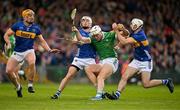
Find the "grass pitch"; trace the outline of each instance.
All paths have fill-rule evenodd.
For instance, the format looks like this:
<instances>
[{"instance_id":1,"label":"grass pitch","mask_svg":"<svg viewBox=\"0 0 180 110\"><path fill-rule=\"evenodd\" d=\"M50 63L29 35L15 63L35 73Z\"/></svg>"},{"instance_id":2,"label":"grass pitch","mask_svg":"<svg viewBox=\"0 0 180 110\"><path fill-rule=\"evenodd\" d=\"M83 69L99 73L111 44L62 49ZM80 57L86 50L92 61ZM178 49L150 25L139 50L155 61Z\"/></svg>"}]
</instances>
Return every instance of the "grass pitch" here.
<instances>
[{"instance_id":1,"label":"grass pitch","mask_svg":"<svg viewBox=\"0 0 180 110\"><path fill-rule=\"evenodd\" d=\"M176 85L175 88L175 92L172 94L170 94L167 88L168 87L162 86L158 87L149 89L144 89L144 88L140 86L134 85L127 86L126 90L123 93L120 100L112 101L107 99L100 101L91 101L90 98L95 95L96 92L94 87L92 85L88 84L69 84L65 89L61 95L60 99L56 100L54 100L50 99L50 96L55 93L59 85L55 84L35 84L35 88L36 92L35 94L29 94L27 91L27 86L23 84L23 98L18 98L17 99L15 90L13 88L12 84L7 83L9 84L0 84L0 110L180 110L180 85ZM105 90L108 91L116 90L117 85L106 85Z\"/></svg>"}]
</instances>

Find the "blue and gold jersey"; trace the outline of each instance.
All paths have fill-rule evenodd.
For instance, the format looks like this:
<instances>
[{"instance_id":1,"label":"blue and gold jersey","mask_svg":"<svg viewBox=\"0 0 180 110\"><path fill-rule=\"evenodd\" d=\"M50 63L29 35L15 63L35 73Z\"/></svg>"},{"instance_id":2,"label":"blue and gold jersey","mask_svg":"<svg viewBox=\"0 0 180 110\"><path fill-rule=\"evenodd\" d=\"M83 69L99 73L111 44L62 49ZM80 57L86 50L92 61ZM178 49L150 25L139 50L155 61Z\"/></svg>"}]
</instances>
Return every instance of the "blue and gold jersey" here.
<instances>
[{"instance_id":1,"label":"blue and gold jersey","mask_svg":"<svg viewBox=\"0 0 180 110\"><path fill-rule=\"evenodd\" d=\"M29 26L27 26L22 22L24 21L19 21L21 22L18 22L12 25L11 29L15 32L15 37L16 41L15 42L15 46L14 51L19 52L23 52L30 49L34 49L33 48L34 41L37 35L41 35L41 31L38 25L37 24L33 24Z\"/></svg>"},{"instance_id":2,"label":"blue and gold jersey","mask_svg":"<svg viewBox=\"0 0 180 110\"><path fill-rule=\"evenodd\" d=\"M135 40L134 48L135 48L134 54L134 58L140 61L150 61L151 59L150 50L149 43L145 34L143 30L140 30L140 31L136 33L132 33L130 36Z\"/></svg>"},{"instance_id":3,"label":"blue and gold jersey","mask_svg":"<svg viewBox=\"0 0 180 110\"><path fill-rule=\"evenodd\" d=\"M76 57L81 58L95 58L96 56L96 52L94 47L90 44L84 44L82 45L78 45L78 51L76 55ZM85 31L82 29L79 30L79 31L82 36L85 37L90 37L90 33Z\"/></svg>"}]
</instances>

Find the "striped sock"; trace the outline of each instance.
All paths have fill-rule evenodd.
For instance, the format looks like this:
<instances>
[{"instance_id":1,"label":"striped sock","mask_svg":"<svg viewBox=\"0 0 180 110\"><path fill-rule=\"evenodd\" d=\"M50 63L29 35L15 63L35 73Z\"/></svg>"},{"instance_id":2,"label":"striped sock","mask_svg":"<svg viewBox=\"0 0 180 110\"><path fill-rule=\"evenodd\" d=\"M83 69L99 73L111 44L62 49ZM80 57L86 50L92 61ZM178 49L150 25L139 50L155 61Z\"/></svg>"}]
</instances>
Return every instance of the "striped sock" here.
<instances>
[{"instance_id":1,"label":"striped sock","mask_svg":"<svg viewBox=\"0 0 180 110\"><path fill-rule=\"evenodd\" d=\"M59 97L61 93L60 89L59 91L58 89L55 95L57 95Z\"/></svg>"},{"instance_id":2,"label":"striped sock","mask_svg":"<svg viewBox=\"0 0 180 110\"><path fill-rule=\"evenodd\" d=\"M167 79L163 79L162 82L163 85L168 85L166 84L170 81Z\"/></svg>"},{"instance_id":3,"label":"striped sock","mask_svg":"<svg viewBox=\"0 0 180 110\"><path fill-rule=\"evenodd\" d=\"M115 94L117 97L118 99L120 97L121 93L121 92L117 90L115 93Z\"/></svg>"}]
</instances>

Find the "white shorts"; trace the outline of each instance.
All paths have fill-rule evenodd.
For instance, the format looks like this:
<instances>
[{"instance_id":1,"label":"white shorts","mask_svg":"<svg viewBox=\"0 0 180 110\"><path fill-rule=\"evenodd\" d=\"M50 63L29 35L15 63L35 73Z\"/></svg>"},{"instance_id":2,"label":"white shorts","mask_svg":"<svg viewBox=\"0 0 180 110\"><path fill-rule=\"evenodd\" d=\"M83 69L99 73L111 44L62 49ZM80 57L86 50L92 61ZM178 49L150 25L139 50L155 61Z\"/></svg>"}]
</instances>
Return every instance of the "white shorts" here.
<instances>
[{"instance_id":1,"label":"white shorts","mask_svg":"<svg viewBox=\"0 0 180 110\"><path fill-rule=\"evenodd\" d=\"M115 73L117 71L119 64L118 59L116 58L105 58L107 59L100 60L100 64L110 64L111 65L113 69L113 73Z\"/></svg>"},{"instance_id":2,"label":"white shorts","mask_svg":"<svg viewBox=\"0 0 180 110\"><path fill-rule=\"evenodd\" d=\"M14 51L12 55L10 56L15 59L19 62L22 62L26 56L26 55L30 53L34 53L35 55L34 50L35 49L31 49L23 52L18 52Z\"/></svg>"},{"instance_id":3,"label":"white shorts","mask_svg":"<svg viewBox=\"0 0 180 110\"><path fill-rule=\"evenodd\" d=\"M151 72L153 68L153 64L152 60L150 61L140 61L135 59L134 58L128 66L138 69L141 73L142 71Z\"/></svg>"},{"instance_id":4,"label":"white shorts","mask_svg":"<svg viewBox=\"0 0 180 110\"><path fill-rule=\"evenodd\" d=\"M73 65L77 67L82 70L83 68L91 64L96 64L95 59L93 58L79 58L75 57L73 60L73 61L71 65Z\"/></svg>"}]
</instances>

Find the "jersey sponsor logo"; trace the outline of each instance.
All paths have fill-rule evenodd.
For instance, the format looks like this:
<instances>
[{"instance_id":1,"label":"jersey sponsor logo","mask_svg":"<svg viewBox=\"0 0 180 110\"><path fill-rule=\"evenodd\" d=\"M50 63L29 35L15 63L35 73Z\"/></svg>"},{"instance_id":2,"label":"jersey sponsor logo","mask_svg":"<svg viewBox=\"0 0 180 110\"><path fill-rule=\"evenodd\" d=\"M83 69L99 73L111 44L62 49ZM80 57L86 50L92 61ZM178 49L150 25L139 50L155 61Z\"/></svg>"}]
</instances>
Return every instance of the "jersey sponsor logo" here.
<instances>
[{"instance_id":1,"label":"jersey sponsor logo","mask_svg":"<svg viewBox=\"0 0 180 110\"><path fill-rule=\"evenodd\" d=\"M17 30L16 32L16 36L22 37L25 38L29 38L34 39L36 35L35 33L23 31L21 30Z\"/></svg>"},{"instance_id":2,"label":"jersey sponsor logo","mask_svg":"<svg viewBox=\"0 0 180 110\"><path fill-rule=\"evenodd\" d=\"M134 47L144 46L148 46L149 44L148 40L143 40L145 41L136 42L138 41L135 42Z\"/></svg>"}]
</instances>

